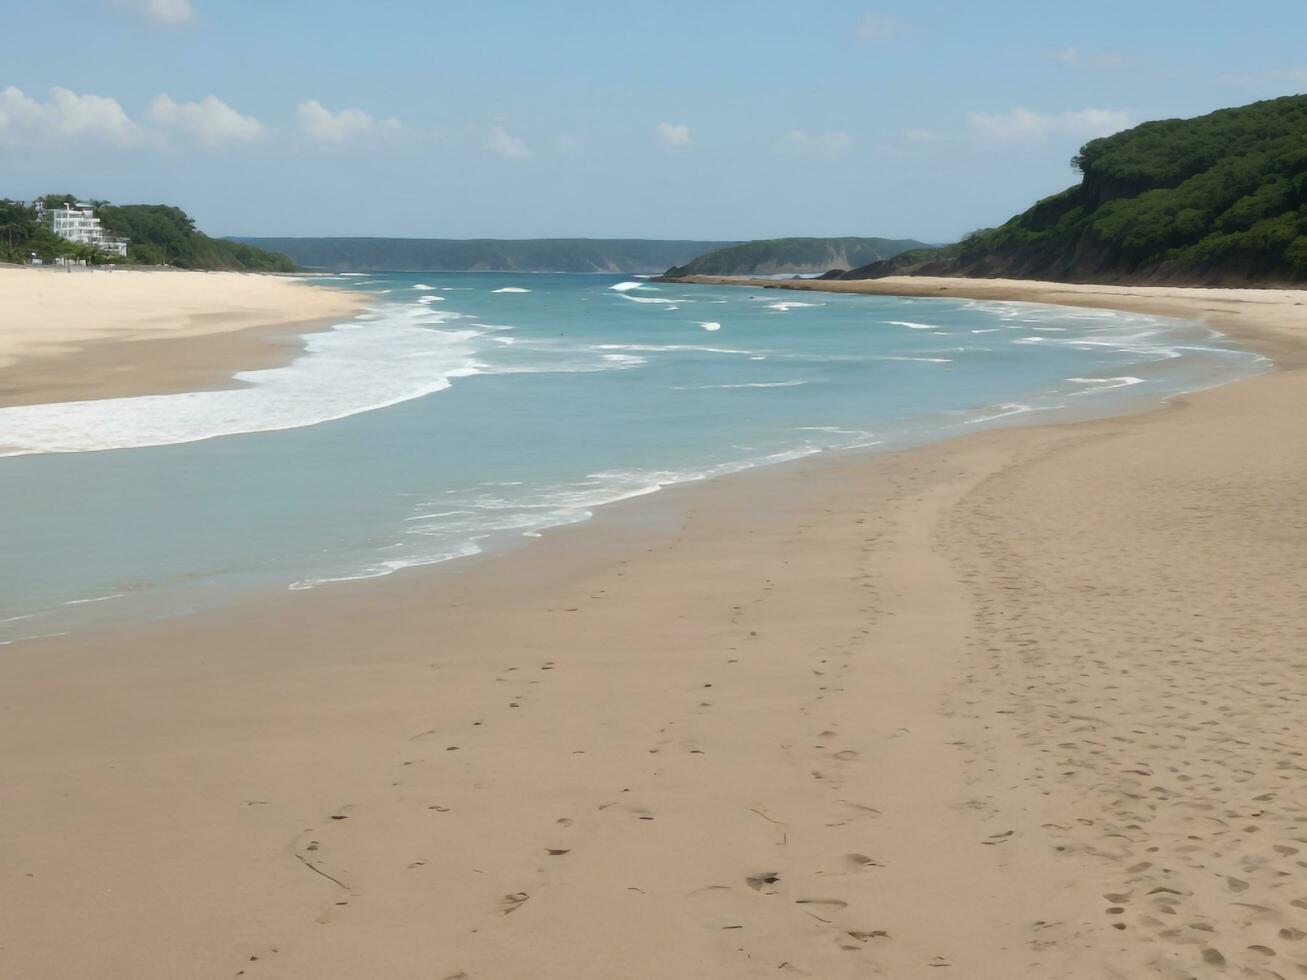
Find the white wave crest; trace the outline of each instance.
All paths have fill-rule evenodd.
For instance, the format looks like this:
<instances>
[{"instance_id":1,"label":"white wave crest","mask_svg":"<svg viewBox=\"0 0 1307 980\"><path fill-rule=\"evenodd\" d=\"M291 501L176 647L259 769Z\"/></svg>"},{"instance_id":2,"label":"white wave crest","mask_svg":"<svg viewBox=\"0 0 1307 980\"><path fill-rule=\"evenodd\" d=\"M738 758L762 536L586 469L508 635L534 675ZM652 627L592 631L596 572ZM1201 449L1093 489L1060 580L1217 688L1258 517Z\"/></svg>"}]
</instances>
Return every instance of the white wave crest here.
<instances>
[{"instance_id":1,"label":"white wave crest","mask_svg":"<svg viewBox=\"0 0 1307 980\"><path fill-rule=\"evenodd\" d=\"M647 352L702 352L745 355L753 353L749 350L676 344L659 345L647 344L597 344L592 349L601 350L617 350Z\"/></svg>"},{"instance_id":2,"label":"white wave crest","mask_svg":"<svg viewBox=\"0 0 1307 980\"><path fill-rule=\"evenodd\" d=\"M710 385L678 386L672 386L672 390L710 390L733 389L794 387L809 384L804 379L778 382L760 382Z\"/></svg>"},{"instance_id":3,"label":"white wave crest","mask_svg":"<svg viewBox=\"0 0 1307 980\"><path fill-rule=\"evenodd\" d=\"M966 420L966 424L971 425L1026 413L1035 410L1032 406L1019 403L1006 403L996 407L998 411Z\"/></svg>"},{"instance_id":4,"label":"white wave crest","mask_svg":"<svg viewBox=\"0 0 1307 980\"><path fill-rule=\"evenodd\" d=\"M675 306L679 302L692 302L687 300L677 300L655 297L642 297L632 296L624 292L620 294L623 298L632 302L643 304Z\"/></svg>"},{"instance_id":5,"label":"white wave crest","mask_svg":"<svg viewBox=\"0 0 1307 980\"><path fill-rule=\"evenodd\" d=\"M1145 379L1132 376L1121 376L1105 378L1072 377L1065 380L1085 386L1083 390L1071 393L1075 395L1086 395L1101 391L1111 390L1146 383Z\"/></svg>"},{"instance_id":6,"label":"white wave crest","mask_svg":"<svg viewBox=\"0 0 1307 980\"><path fill-rule=\"evenodd\" d=\"M343 322L329 331L307 335L305 353L287 366L236 374L242 388L15 407L0 409L0 455L90 451L176 444L229 435L303 427L374 410L448 388L452 378L478 373L472 355L478 330L441 328L459 317L414 306L381 308L372 320Z\"/></svg>"},{"instance_id":7,"label":"white wave crest","mask_svg":"<svg viewBox=\"0 0 1307 980\"><path fill-rule=\"evenodd\" d=\"M952 363L953 359L949 358L935 357L913 356L880 355L874 358L875 360L888 361L914 362L931 363Z\"/></svg>"}]
</instances>

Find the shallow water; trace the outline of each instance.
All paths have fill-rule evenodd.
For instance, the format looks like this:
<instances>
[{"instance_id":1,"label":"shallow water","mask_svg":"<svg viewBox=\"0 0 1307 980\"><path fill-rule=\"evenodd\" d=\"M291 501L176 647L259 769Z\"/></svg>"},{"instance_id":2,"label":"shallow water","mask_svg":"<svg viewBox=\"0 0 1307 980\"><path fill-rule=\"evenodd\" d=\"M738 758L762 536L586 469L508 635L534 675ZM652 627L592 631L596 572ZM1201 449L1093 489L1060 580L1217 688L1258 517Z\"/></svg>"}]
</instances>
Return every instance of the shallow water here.
<instances>
[{"instance_id":1,"label":"shallow water","mask_svg":"<svg viewBox=\"0 0 1307 980\"><path fill-rule=\"evenodd\" d=\"M310 338L305 354L290 366L240 375L246 388L0 410L0 541L0 641L64 631L103 618L164 615L222 602L253 588L301 588L474 554L587 516L594 506L672 484L830 450L901 446L1062 411L1102 414L1265 370L1266 359L1232 348L1206 327L1159 317L1025 304L789 293L572 274L375 274L314 280L372 293L377 304L361 318Z\"/></svg>"}]
</instances>

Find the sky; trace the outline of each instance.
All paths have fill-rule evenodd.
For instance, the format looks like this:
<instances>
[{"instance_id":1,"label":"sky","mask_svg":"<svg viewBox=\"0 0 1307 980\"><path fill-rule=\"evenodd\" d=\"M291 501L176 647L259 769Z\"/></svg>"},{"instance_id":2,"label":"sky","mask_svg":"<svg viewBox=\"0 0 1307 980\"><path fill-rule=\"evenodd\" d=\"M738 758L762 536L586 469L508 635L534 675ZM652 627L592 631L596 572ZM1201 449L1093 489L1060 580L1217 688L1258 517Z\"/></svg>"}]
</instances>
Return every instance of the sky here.
<instances>
[{"instance_id":1,"label":"sky","mask_svg":"<svg viewBox=\"0 0 1307 980\"><path fill-rule=\"evenodd\" d=\"M731 240L794 235L863 235L943 242L996 223L1077 181L1068 161L1085 141L1151 119L1193 115L1307 89L1307 2L1262 0L1251 6L1204 0L1001 0L919 0L891 3L742 0L660 0L656 3L478 0L62 0L56 5L0 0L0 198L65 192L123 203L172 203L185 209L212 235L358 235L412 237L633 237Z\"/></svg>"}]
</instances>

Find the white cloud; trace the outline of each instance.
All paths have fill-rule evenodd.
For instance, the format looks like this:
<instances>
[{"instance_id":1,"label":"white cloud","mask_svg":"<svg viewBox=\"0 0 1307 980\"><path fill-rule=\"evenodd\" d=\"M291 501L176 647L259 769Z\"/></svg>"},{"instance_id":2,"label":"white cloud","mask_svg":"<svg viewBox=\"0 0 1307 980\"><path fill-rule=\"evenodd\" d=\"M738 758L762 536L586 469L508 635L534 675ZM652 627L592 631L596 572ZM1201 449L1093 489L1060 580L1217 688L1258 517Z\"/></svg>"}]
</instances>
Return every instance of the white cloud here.
<instances>
[{"instance_id":1,"label":"white cloud","mask_svg":"<svg viewBox=\"0 0 1307 980\"><path fill-rule=\"evenodd\" d=\"M849 133L842 131L833 131L817 134L810 134L800 130L792 130L777 144L777 151L783 154L824 158L832 158L841 156L847 152L853 141Z\"/></svg>"},{"instance_id":2,"label":"white cloud","mask_svg":"<svg viewBox=\"0 0 1307 980\"><path fill-rule=\"evenodd\" d=\"M913 30L910 24L892 15L872 12L863 16L856 25L854 31L855 37L860 41L868 43L883 43L904 35Z\"/></svg>"},{"instance_id":3,"label":"white cloud","mask_svg":"<svg viewBox=\"0 0 1307 980\"><path fill-rule=\"evenodd\" d=\"M491 127L484 145L488 151L507 158L520 158L529 156L531 151L523 139L510 134L502 124L496 124Z\"/></svg>"},{"instance_id":4,"label":"white cloud","mask_svg":"<svg viewBox=\"0 0 1307 980\"><path fill-rule=\"evenodd\" d=\"M349 107L334 113L316 100L310 100L299 105L298 110L300 129L320 142L342 145L366 137L398 132L403 125L395 118L377 119L361 109Z\"/></svg>"},{"instance_id":5,"label":"white cloud","mask_svg":"<svg viewBox=\"0 0 1307 980\"><path fill-rule=\"evenodd\" d=\"M183 133L204 148L212 150L230 143L251 141L264 132L264 127L258 120L241 114L219 99L211 95L198 102L175 103L167 94L161 94L150 105L148 116L151 122L165 129L173 129Z\"/></svg>"},{"instance_id":6,"label":"white cloud","mask_svg":"<svg viewBox=\"0 0 1307 980\"><path fill-rule=\"evenodd\" d=\"M938 141L940 139L939 135L932 131L921 129L908 129L902 135L903 141L909 143L921 143Z\"/></svg>"},{"instance_id":7,"label":"white cloud","mask_svg":"<svg viewBox=\"0 0 1307 980\"><path fill-rule=\"evenodd\" d=\"M1118 54L1106 52L1088 52L1072 47L1066 47L1049 52L1048 57L1052 60L1070 67L1088 67L1106 70L1120 68L1124 63L1123 57Z\"/></svg>"},{"instance_id":8,"label":"white cloud","mask_svg":"<svg viewBox=\"0 0 1307 980\"><path fill-rule=\"evenodd\" d=\"M973 128L988 137L998 140L1039 140L1051 135L1066 135L1084 138L1109 135L1129 127L1132 123L1129 115L1123 111L1091 108L1054 114L1042 114L1018 107L1003 113L994 114L979 112L970 114L967 119Z\"/></svg>"},{"instance_id":9,"label":"white cloud","mask_svg":"<svg viewBox=\"0 0 1307 980\"><path fill-rule=\"evenodd\" d=\"M173 26L189 23L195 19L195 13L190 0L113 0L116 5L135 12L158 24Z\"/></svg>"},{"instance_id":10,"label":"white cloud","mask_svg":"<svg viewBox=\"0 0 1307 980\"><path fill-rule=\"evenodd\" d=\"M691 134L689 126L684 124L674 124L666 122L660 122L657 128L658 137L667 147L679 147L688 145L691 141Z\"/></svg>"},{"instance_id":11,"label":"white cloud","mask_svg":"<svg viewBox=\"0 0 1307 980\"><path fill-rule=\"evenodd\" d=\"M49 101L42 102L28 96L16 87L11 86L0 92L0 144L13 146L60 145L82 142L127 146L141 142L145 137L144 131L133 122L116 99L90 94L78 94L60 86L49 90Z\"/></svg>"}]
</instances>

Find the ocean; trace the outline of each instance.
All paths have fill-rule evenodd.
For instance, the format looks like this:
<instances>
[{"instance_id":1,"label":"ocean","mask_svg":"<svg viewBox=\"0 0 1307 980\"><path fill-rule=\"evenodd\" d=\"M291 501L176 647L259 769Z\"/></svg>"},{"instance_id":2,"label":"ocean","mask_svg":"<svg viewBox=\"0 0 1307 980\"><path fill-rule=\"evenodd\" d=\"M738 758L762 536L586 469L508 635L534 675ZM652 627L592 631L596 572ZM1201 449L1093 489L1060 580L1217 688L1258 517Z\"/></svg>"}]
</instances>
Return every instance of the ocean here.
<instances>
[{"instance_id":1,"label":"ocean","mask_svg":"<svg viewBox=\"0 0 1307 980\"><path fill-rule=\"evenodd\" d=\"M1029 304L879 297L674 284L614 276L498 273L352 274L311 279L318 288L350 288L375 300L363 316L309 337L304 354L288 366L238 375L244 386L228 390L0 409L0 542L0 643L125 619L176 615L270 589L306 589L525 544L549 527L585 520L597 506L677 484L830 451L897 449L990 426L1122 411L1268 369L1266 358L1234 347L1204 325L1154 316Z\"/></svg>"}]
</instances>

